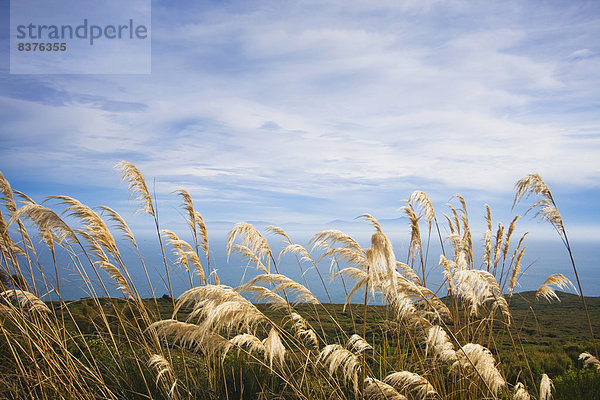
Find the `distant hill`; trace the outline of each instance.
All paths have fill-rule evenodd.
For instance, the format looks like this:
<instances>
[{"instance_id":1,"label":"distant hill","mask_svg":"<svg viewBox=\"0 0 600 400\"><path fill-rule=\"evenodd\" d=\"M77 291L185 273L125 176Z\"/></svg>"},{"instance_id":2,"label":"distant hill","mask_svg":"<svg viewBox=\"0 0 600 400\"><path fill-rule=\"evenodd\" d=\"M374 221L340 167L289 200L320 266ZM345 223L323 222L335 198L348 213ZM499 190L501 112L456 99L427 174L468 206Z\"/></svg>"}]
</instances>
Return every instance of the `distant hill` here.
<instances>
[{"instance_id":1,"label":"distant hill","mask_svg":"<svg viewBox=\"0 0 600 400\"><path fill-rule=\"evenodd\" d=\"M516 310L525 310L532 306L533 306L535 310L543 311L562 310L566 311L570 310L575 311L583 311L583 306L580 296L575 294L557 291L560 301L554 300L551 303L544 299L535 300L535 291L524 291L526 292L514 293L511 300L508 296L507 298L510 302L511 309ZM590 297L586 296L585 298L589 311L600 312L600 297Z\"/></svg>"}]
</instances>

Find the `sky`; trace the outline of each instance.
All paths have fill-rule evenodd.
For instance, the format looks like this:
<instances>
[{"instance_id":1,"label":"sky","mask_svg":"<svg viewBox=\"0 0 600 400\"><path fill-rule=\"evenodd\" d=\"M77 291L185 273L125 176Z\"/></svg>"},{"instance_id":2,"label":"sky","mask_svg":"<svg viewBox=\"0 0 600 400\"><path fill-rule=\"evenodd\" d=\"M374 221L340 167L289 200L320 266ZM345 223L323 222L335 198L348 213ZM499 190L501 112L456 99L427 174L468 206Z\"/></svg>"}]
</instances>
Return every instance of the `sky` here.
<instances>
[{"instance_id":1,"label":"sky","mask_svg":"<svg viewBox=\"0 0 600 400\"><path fill-rule=\"evenodd\" d=\"M384 220L402 217L398 209L414 190L425 190L440 212L456 192L466 197L473 220L483 226L484 204L491 204L493 215L507 225L515 213L524 214L528 202L511 211L515 181L530 173L539 173L551 188L570 234L577 240L598 242L600 223L600 3L593 1L336 1L151 1L151 74L51 74L21 75L9 73L9 1L0 0L0 169L13 186L39 201L52 194L66 194L94 207L105 203L119 211L139 229L145 229L114 166L125 159L140 168L158 198L163 225L184 224L173 189L187 188L206 221L264 221L277 224L322 224L334 220L348 221L366 212ZM524 229L535 230L537 237L559 240L552 228L523 217Z\"/></svg>"}]
</instances>

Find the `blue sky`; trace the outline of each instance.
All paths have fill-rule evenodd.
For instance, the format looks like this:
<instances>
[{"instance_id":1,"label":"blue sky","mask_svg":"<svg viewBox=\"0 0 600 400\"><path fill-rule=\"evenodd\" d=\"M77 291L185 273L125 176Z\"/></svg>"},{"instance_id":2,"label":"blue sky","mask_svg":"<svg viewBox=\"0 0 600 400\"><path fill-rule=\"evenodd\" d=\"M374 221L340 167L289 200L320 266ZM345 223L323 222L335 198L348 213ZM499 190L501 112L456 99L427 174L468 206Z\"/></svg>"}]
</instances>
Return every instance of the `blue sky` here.
<instances>
[{"instance_id":1,"label":"blue sky","mask_svg":"<svg viewBox=\"0 0 600 400\"><path fill-rule=\"evenodd\" d=\"M570 233L576 238L597 241L600 234L600 90L600 4L596 1L295 1L152 1L152 73L148 75L9 75L8 42L9 2L1 0L0 131L0 169L14 186L40 201L52 194L68 194L92 206L108 204L136 222L126 190L113 166L124 159L136 164L155 188L165 224L177 223L183 229L179 200L169 193L186 187L208 221L262 220L280 224L299 222L318 224L336 219L349 220L367 211L381 219L401 217L398 208L414 189L426 190L440 211L455 192L465 194L475 221L483 215L486 202L506 225L510 222L514 182L530 172L539 172L551 187ZM538 231L539 237L556 237L551 228L526 220L524 226Z\"/></svg>"}]
</instances>

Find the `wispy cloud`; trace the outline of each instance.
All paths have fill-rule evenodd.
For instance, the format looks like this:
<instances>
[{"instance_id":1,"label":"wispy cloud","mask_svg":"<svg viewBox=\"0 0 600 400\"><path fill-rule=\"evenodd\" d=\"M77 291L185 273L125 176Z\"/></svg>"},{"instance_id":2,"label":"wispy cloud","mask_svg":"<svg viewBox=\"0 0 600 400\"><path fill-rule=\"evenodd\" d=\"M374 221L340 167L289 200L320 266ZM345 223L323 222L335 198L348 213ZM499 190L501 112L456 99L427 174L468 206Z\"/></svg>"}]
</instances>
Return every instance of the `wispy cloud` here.
<instances>
[{"instance_id":1,"label":"wispy cloud","mask_svg":"<svg viewBox=\"0 0 600 400\"><path fill-rule=\"evenodd\" d=\"M36 171L41 179L85 185L91 180L110 187L116 180L111 165L124 158L137 163L147 176L159 178L158 190L165 194L180 186L188 186L218 218L246 219L290 215L292 219L354 216L368 207L377 207L390 215L414 189L425 188L442 201L458 190L480 199L509 198L515 180L534 170L556 185L598 188L600 142L598 104L600 9L593 2L572 6L519 2L479 6L458 1L416 2L344 2L308 2L194 3L179 5L159 1L153 7L152 76L4 76L1 120L2 170L10 169L13 180Z\"/></svg>"}]
</instances>

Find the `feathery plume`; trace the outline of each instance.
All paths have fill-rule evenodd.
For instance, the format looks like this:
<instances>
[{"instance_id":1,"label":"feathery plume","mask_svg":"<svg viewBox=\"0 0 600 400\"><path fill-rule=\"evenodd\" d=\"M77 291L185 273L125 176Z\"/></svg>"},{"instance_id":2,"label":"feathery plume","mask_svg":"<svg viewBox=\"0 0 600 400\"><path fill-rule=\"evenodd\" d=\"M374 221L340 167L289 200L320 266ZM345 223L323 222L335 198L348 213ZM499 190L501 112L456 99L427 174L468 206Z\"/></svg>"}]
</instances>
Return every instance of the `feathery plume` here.
<instances>
[{"instance_id":1,"label":"feathery plume","mask_svg":"<svg viewBox=\"0 0 600 400\"><path fill-rule=\"evenodd\" d=\"M295 332L300 339L304 339L308 341L315 349L319 349L319 342L315 332L310 327L307 321L298 313L292 312L291 316Z\"/></svg>"},{"instance_id":2,"label":"feathery plume","mask_svg":"<svg viewBox=\"0 0 600 400\"><path fill-rule=\"evenodd\" d=\"M462 212L465 216L466 218L467 212L466 202L463 196L457 193L452 196L458 198L462 208L461 210ZM468 223L467 224L468 226Z\"/></svg>"},{"instance_id":3,"label":"feathery plume","mask_svg":"<svg viewBox=\"0 0 600 400\"><path fill-rule=\"evenodd\" d=\"M367 252L362 249L359 251L353 248L345 247L330 247L326 242L320 241L314 246L323 247L328 249L323 253L318 261L319 262L326 257L331 256L336 257L338 261L346 262L346 264L353 265L358 268L362 270L366 273L369 268L369 263L367 257Z\"/></svg>"},{"instance_id":4,"label":"feathery plume","mask_svg":"<svg viewBox=\"0 0 600 400\"><path fill-rule=\"evenodd\" d=\"M172 374L172 369L168 361L161 355L157 354L153 354L148 361L148 366L157 369L158 374L157 372L156 383L159 382L163 375L168 374Z\"/></svg>"},{"instance_id":5,"label":"feathery plume","mask_svg":"<svg viewBox=\"0 0 600 400\"><path fill-rule=\"evenodd\" d=\"M263 264L261 260L251 249L246 246L237 244L232 246L232 250L238 253L248 260L249 264L251 262L255 264L256 269L261 270L266 274L270 273L269 269Z\"/></svg>"},{"instance_id":6,"label":"feathery plume","mask_svg":"<svg viewBox=\"0 0 600 400\"><path fill-rule=\"evenodd\" d=\"M339 275L344 275L350 278L351 279L358 281L359 280L368 279L368 276L366 271L362 269L352 267L349 267L342 269L333 275L333 279Z\"/></svg>"},{"instance_id":7,"label":"feathery plume","mask_svg":"<svg viewBox=\"0 0 600 400\"><path fill-rule=\"evenodd\" d=\"M516 288L518 274L520 270L521 266L521 261L525 251L527 247L523 247L518 254L514 265L510 280L510 281L509 291L511 298L513 293L515 286Z\"/></svg>"},{"instance_id":8,"label":"feathery plume","mask_svg":"<svg viewBox=\"0 0 600 400\"><path fill-rule=\"evenodd\" d=\"M183 202L183 207L186 211L188 216L187 221L189 226L192 231L194 237L197 237L197 232L195 216L195 212L192 199L189 193L184 189L178 189L173 192L181 197Z\"/></svg>"},{"instance_id":9,"label":"feathery plume","mask_svg":"<svg viewBox=\"0 0 600 400\"><path fill-rule=\"evenodd\" d=\"M440 326L436 325L429 328L426 343L426 354L430 351L434 354L434 358L446 363L453 363L458 359L453 345L444 329Z\"/></svg>"},{"instance_id":10,"label":"feathery plume","mask_svg":"<svg viewBox=\"0 0 600 400\"><path fill-rule=\"evenodd\" d=\"M234 291L231 287L223 285L208 285L204 286L199 286L190 289L181 294L177 300L173 315L175 316L180 308L184 305L190 302L194 302L196 304L202 304L209 301L214 302L219 304L228 301L246 301L238 292Z\"/></svg>"},{"instance_id":11,"label":"feathery plume","mask_svg":"<svg viewBox=\"0 0 600 400\"><path fill-rule=\"evenodd\" d=\"M530 396L525 387L521 382L518 382L515 386L515 391L513 396L513 400L530 400Z\"/></svg>"},{"instance_id":12,"label":"feathery plume","mask_svg":"<svg viewBox=\"0 0 600 400\"><path fill-rule=\"evenodd\" d=\"M396 269L405 277L409 280L413 282L418 285L422 285L422 283L419 277L418 276L410 266L406 264L399 261L396 261L395 266L396 264Z\"/></svg>"},{"instance_id":13,"label":"feathery plume","mask_svg":"<svg viewBox=\"0 0 600 400\"><path fill-rule=\"evenodd\" d=\"M360 354L368 350L373 350L373 347L365 340L359 335L358 334L354 334L349 338L348 343L348 347L356 354Z\"/></svg>"},{"instance_id":14,"label":"feathery plume","mask_svg":"<svg viewBox=\"0 0 600 400\"><path fill-rule=\"evenodd\" d=\"M282 250L279 255L279 257L287 253L292 253L299 257L300 257L300 261L307 262L312 262L312 259L310 255L306 249L302 246L298 244L291 244L291 243L282 249Z\"/></svg>"},{"instance_id":15,"label":"feathery plume","mask_svg":"<svg viewBox=\"0 0 600 400\"><path fill-rule=\"evenodd\" d=\"M487 268L488 272L492 265L491 258L491 250L492 228L492 224L490 207L486 203L486 220L488 229L486 231L484 237L485 247L484 256L483 254L484 259L484 263Z\"/></svg>"},{"instance_id":16,"label":"feathery plume","mask_svg":"<svg viewBox=\"0 0 600 400\"><path fill-rule=\"evenodd\" d=\"M458 359L453 365L453 369L460 365L465 371L471 371L478 376L480 376L495 395L506 383L504 379L496 367L495 360L491 352L486 348L478 344L468 343L456 352Z\"/></svg>"},{"instance_id":17,"label":"feathery plume","mask_svg":"<svg viewBox=\"0 0 600 400\"><path fill-rule=\"evenodd\" d=\"M383 286L383 292L387 299L394 305L395 298L399 299L403 301L403 297L408 297L415 303L419 303L420 307L433 313L433 315L441 317L451 317L451 314L447 306L437 297L435 293L423 286L418 285L396 272L394 273L395 280L394 287L387 281Z\"/></svg>"},{"instance_id":18,"label":"feathery plume","mask_svg":"<svg viewBox=\"0 0 600 400\"><path fill-rule=\"evenodd\" d=\"M308 322L299 314L295 312L291 312L291 321L295 330L297 331L301 329L307 329L308 327Z\"/></svg>"},{"instance_id":19,"label":"feathery plume","mask_svg":"<svg viewBox=\"0 0 600 400\"><path fill-rule=\"evenodd\" d=\"M264 347L265 361L268 359L270 368L273 369L273 364L276 360L279 366L283 365L286 350L280 338L279 334L275 328L271 328L268 337L264 339L262 343Z\"/></svg>"},{"instance_id":20,"label":"feathery plume","mask_svg":"<svg viewBox=\"0 0 600 400\"><path fill-rule=\"evenodd\" d=\"M253 305L247 301L229 301L216 305L212 302L202 305L198 305L190 315L190 319L200 314L201 328L207 332L217 332L223 330L230 332L235 329L252 330L255 325L260 322L264 322L267 318Z\"/></svg>"},{"instance_id":21,"label":"feathery plume","mask_svg":"<svg viewBox=\"0 0 600 400\"><path fill-rule=\"evenodd\" d=\"M395 316L398 321L410 321L417 317L417 309L414 304L412 298L406 293L402 291L393 291L387 294L387 298L395 312Z\"/></svg>"},{"instance_id":22,"label":"feathery plume","mask_svg":"<svg viewBox=\"0 0 600 400\"><path fill-rule=\"evenodd\" d=\"M540 195L545 198L552 199L552 195L547 185L543 181L539 174L533 173L535 174L530 174L518 181L515 185L516 195L513 204L513 209L516 204L521 198L528 198L531 194Z\"/></svg>"},{"instance_id":23,"label":"feathery plume","mask_svg":"<svg viewBox=\"0 0 600 400\"><path fill-rule=\"evenodd\" d=\"M408 201L414 205L414 206L419 207L422 211L423 215L430 225L435 218L434 208L432 203L427 196L423 191L419 191L417 190L412 193Z\"/></svg>"},{"instance_id":24,"label":"feathery plume","mask_svg":"<svg viewBox=\"0 0 600 400\"><path fill-rule=\"evenodd\" d=\"M123 218L114 210L107 206L99 206L104 211L102 212L107 214L109 219L115 223L116 228L120 230L128 241L132 243L133 246L137 248L137 243L134 237L133 233Z\"/></svg>"},{"instance_id":25,"label":"feathery plume","mask_svg":"<svg viewBox=\"0 0 600 400\"><path fill-rule=\"evenodd\" d=\"M152 323L148 328L148 330L155 330L158 335L166 338L171 336L174 343L177 343L187 348L198 348L200 343L200 339L203 333L198 325L179 321L172 319L166 319Z\"/></svg>"},{"instance_id":26,"label":"feathery plume","mask_svg":"<svg viewBox=\"0 0 600 400\"><path fill-rule=\"evenodd\" d=\"M19 303L21 308L26 312L45 313L51 312L47 305L36 296L32 293L23 290L17 289L9 289L0 293L0 298L2 298L9 303L15 301Z\"/></svg>"},{"instance_id":27,"label":"feathery plume","mask_svg":"<svg viewBox=\"0 0 600 400\"><path fill-rule=\"evenodd\" d=\"M12 189L13 193L17 195L18 197L22 199L21 201L25 204L35 204L37 203L24 193L15 189Z\"/></svg>"},{"instance_id":28,"label":"feathery plume","mask_svg":"<svg viewBox=\"0 0 600 400\"><path fill-rule=\"evenodd\" d=\"M51 199L60 200L59 204L68 206L67 207L62 214L68 213L69 216L73 216L77 218L82 222L84 230L96 241L103 247L116 257L119 253L115 241L106 224L97 213L77 200L67 196L51 196L47 198L47 200Z\"/></svg>"},{"instance_id":29,"label":"feathery plume","mask_svg":"<svg viewBox=\"0 0 600 400\"><path fill-rule=\"evenodd\" d=\"M72 243L79 243L72 229L53 211L41 205L35 203L31 203L23 206L16 210L7 225L9 226L15 221L21 218L29 218L37 227L43 240L47 243L48 247L54 249L54 241L61 243L68 240Z\"/></svg>"},{"instance_id":30,"label":"feathery plume","mask_svg":"<svg viewBox=\"0 0 600 400\"><path fill-rule=\"evenodd\" d=\"M450 230L451 234L458 234L455 227L454 226L452 222L452 221L448 215L444 214L443 214L448 224L448 226Z\"/></svg>"},{"instance_id":31,"label":"feathery plume","mask_svg":"<svg viewBox=\"0 0 600 400\"><path fill-rule=\"evenodd\" d=\"M548 187L543 181L539 174L530 174L518 181L515 185L516 192L513 204L513 209L521 198L527 198L533 194L541 196L543 199L535 203L529 208L528 212L535 208L539 208L536 217L539 216L553 224L559 231L564 231L562 219L553 199L551 192Z\"/></svg>"},{"instance_id":32,"label":"feathery plume","mask_svg":"<svg viewBox=\"0 0 600 400\"><path fill-rule=\"evenodd\" d=\"M141 202L142 208L137 212L145 212L155 217L155 212L151 196L143 176L134 164L125 161L121 161L115 166L122 172L122 181L128 181L128 189L132 194L136 194L138 196L134 200Z\"/></svg>"},{"instance_id":33,"label":"feathery plume","mask_svg":"<svg viewBox=\"0 0 600 400\"><path fill-rule=\"evenodd\" d=\"M504 226L500 223L499 222L495 238L496 239L494 249L494 266L497 266L500 258L500 253L503 241Z\"/></svg>"},{"instance_id":34,"label":"feathery plume","mask_svg":"<svg viewBox=\"0 0 600 400\"><path fill-rule=\"evenodd\" d=\"M226 354L232 344L220 335L214 332L206 330L204 326L170 319L166 319L152 323L147 330L155 330L157 335L165 338L170 337L173 342L179 344L184 347L200 352L206 355L212 355L218 352Z\"/></svg>"},{"instance_id":35,"label":"feathery plume","mask_svg":"<svg viewBox=\"0 0 600 400\"><path fill-rule=\"evenodd\" d=\"M574 286L570 280L561 274L551 274L541 287L537 290L536 295L536 299L542 297L551 302L553 298L554 298L560 301L555 291L550 286L556 286L557 288L564 289L570 286L577 292Z\"/></svg>"},{"instance_id":36,"label":"feathery plume","mask_svg":"<svg viewBox=\"0 0 600 400\"><path fill-rule=\"evenodd\" d=\"M366 221L370 223L376 230L376 232L381 233L383 232L381 227L378 221L372 215L368 214L363 214L356 218L362 218Z\"/></svg>"},{"instance_id":37,"label":"feathery plume","mask_svg":"<svg viewBox=\"0 0 600 400\"><path fill-rule=\"evenodd\" d=\"M266 230L271 232L277 235L279 235L285 238L285 241L289 244L293 243L292 242L290 238L282 228L275 226L266 226L265 229Z\"/></svg>"},{"instance_id":38,"label":"feathery plume","mask_svg":"<svg viewBox=\"0 0 600 400\"><path fill-rule=\"evenodd\" d=\"M492 309L499 308L506 317L509 324L511 319L511 314L506 301L495 278L491 273L481 270L457 270L454 275L458 294L470 304L472 315L478 315L480 307L488 303L492 303Z\"/></svg>"},{"instance_id":39,"label":"feathery plume","mask_svg":"<svg viewBox=\"0 0 600 400\"><path fill-rule=\"evenodd\" d=\"M468 255L469 251L463 237L456 233L452 233L446 237L451 240L453 245L454 251L454 255L455 261L460 270L469 268L468 259Z\"/></svg>"},{"instance_id":40,"label":"feathery plume","mask_svg":"<svg viewBox=\"0 0 600 400\"><path fill-rule=\"evenodd\" d=\"M502 253L503 253L503 261L505 261L509 248L510 244L510 240L515 229L517 220L521 217L517 215L514 218L509 226L509 228L505 238L504 245Z\"/></svg>"},{"instance_id":41,"label":"feathery plume","mask_svg":"<svg viewBox=\"0 0 600 400\"><path fill-rule=\"evenodd\" d=\"M260 302L264 302L274 309L282 309L286 308L288 304L285 299L276 293L265 287L245 284L235 288L236 291L240 293L245 293L249 292L254 294L253 299Z\"/></svg>"},{"instance_id":42,"label":"feathery plume","mask_svg":"<svg viewBox=\"0 0 600 400\"><path fill-rule=\"evenodd\" d=\"M116 282L118 287L123 293L123 294L132 299L136 297L132 288L129 283L125 277L118 268L106 260L96 261L96 263L99 267L107 272Z\"/></svg>"},{"instance_id":43,"label":"feathery plume","mask_svg":"<svg viewBox=\"0 0 600 400\"><path fill-rule=\"evenodd\" d=\"M201 214L197 210L194 214L195 220L198 227L201 239L200 246L203 250L207 258L209 257L209 244L207 228L203 218Z\"/></svg>"},{"instance_id":44,"label":"feathery plume","mask_svg":"<svg viewBox=\"0 0 600 400\"><path fill-rule=\"evenodd\" d=\"M372 289L383 280L386 280L394 285L394 274L396 271L396 259L393 251L391 242L387 236L381 232L378 231L372 235L371 242L371 248L367 252L367 260L370 266L368 270L370 275L370 284Z\"/></svg>"},{"instance_id":45,"label":"feathery plume","mask_svg":"<svg viewBox=\"0 0 600 400\"><path fill-rule=\"evenodd\" d=\"M251 334L247 333L237 335L229 340L231 344L235 346L240 348L244 348L249 354L264 353L265 351L265 347L262 341L255 336Z\"/></svg>"},{"instance_id":46,"label":"feathery plume","mask_svg":"<svg viewBox=\"0 0 600 400\"><path fill-rule=\"evenodd\" d=\"M199 321L200 333L202 337L209 333L217 333L223 330L229 332L235 329L239 330L250 331L259 323L267 320L264 314L257 309L252 303L245 299L237 292L230 287L213 285L206 285L190 289L182 294L177 301L174 312L174 316L182 306L188 302L193 301L194 303L193 309L187 318L187 322L194 320Z\"/></svg>"},{"instance_id":47,"label":"feathery plume","mask_svg":"<svg viewBox=\"0 0 600 400\"><path fill-rule=\"evenodd\" d=\"M10 236L7 224L0 209L0 254L10 251L12 251L18 254L25 254L25 251L18 246L12 239Z\"/></svg>"},{"instance_id":48,"label":"feathery plume","mask_svg":"<svg viewBox=\"0 0 600 400\"><path fill-rule=\"evenodd\" d=\"M460 219L458 213L458 212L455 207L450 204L446 204L450 209L452 211L453 217L453 221L455 225L456 234L460 235L461 234L460 223ZM450 224L452 225L450 218L446 218L448 219ZM453 230L452 228L451 231Z\"/></svg>"},{"instance_id":49,"label":"feathery plume","mask_svg":"<svg viewBox=\"0 0 600 400\"><path fill-rule=\"evenodd\" d=\"M193 202L189 193L183 189L178 189L173 192L181 197L183 202L182 206L187 213L187 221L195 240L197 240L199 232L201 241L197 243L203 250L208 258L209 250L207 230L202 214L194 210Z\"/></svg>"},{"instance_id":50,"label":"feathery plume","mask_svg":"<svg viewBox=\"0 0 600 400\"><path fill-rule=\"evenodd\" d=\"M241 239L240 245L248 249L249 253L254 255L257 259L261 260L266 257L268 263L265 269L269 273L270 262L272 257L272 253L267 241L253 225L243 222L238 224L228 233L227 248L227 260L228 262L231 253L233 244L239 235Z\"/></svg>"},{"instance_id":51,"label":"feathery plume","mask_svg":"<svg viewBox=\"0 0 600 400\"><path fill-rule=\"evenodd\" d=\"M551 393L554 388L553 382L552 381L547 374L543 373L540 384L540 400L551 400L552 398L552 393Z\"/></svg>"},{"instance_id":52,"label":"feathery plume","mask_svg":"<svg viewBox=\"0 0 600 400\"><path fill-rule=\"evenodd\" d=\"M358 243L358 242L348 235L338 230L327 230L316 233L311 239L308 243L315 243L323 241L328 242L332 248L337 243L341 243L346 248L353 250L357 253L363 253L363 249Z\"/></svg>"},{"instance_id":53,"label":"feathery plume","mask_svg":"<svg viewBox=\"0 0 600 400\"><path fill-rule=\"evenodd\" d=\"M345 312L346 307L351 301L353 297L360 289L366 285L369 280L369 277L366 271L356 268L351 267L347 267L339 271L339 272L332 276L332 280L339 275L345 275L356 281L354 286L347 295L345 300L344 311Z\"/></svg>"},{"instance_id":54,"label":"feathery plume","mask_svg":"<svg viewBox=\"0 0 600 400\"><path fill-rule=\"evenodd\" d=\"M13 196L13 192L11 187L8 181L0 171L0 192L3 195L1 199L5 207L9 212L11 214L15 212L17 208Z\"/></svg>"},{"instance_id":55,"label":"feathery plume","mask_svg":"<svg viewBox=\"0 0 600 400\"><path fill-rule=\"evenodd\" d=\"M488 204L485 204L486 212L486 217L485 217L488 229L490 232L492 229L492 223L491 210Z\"/></svg>"},{"instance_id":56,"label":"feathery plume","mask_svg":"<svg viewBox=\"0 0 600 400\"><path fill-rule=\"evenodd\" d=\"M397 392L398 391L388 384L378 380L374 378L366 378L365 381L367 385L364 391L364 398L370 400L408 400L405 396Z\"/></svg>"},{"instance_id":57,"label":"feathery plume","mask_svg":"<svg viewBox=\"0 0 600 400\"><path fill-rule=\"evenodd\" d=\"M457 270L459 269L458 265L453 261L448 259L443 255L441 255L439 263L444 269L443 273L445 277L448 282L448 287L451 294L454 294L456 290L452 273L451 269Z\"/></svg>"},{"instance_id":58,"label":"feathery plume","mask_svg":"<svg viewBox=\"0 0 600 400\"><path fill-rule=\"evenodd\" d=\"M355 354L338 344L332 344L324 347L321 351L318 358L328 369L330 375L334 375L337 371L341 372L343 380L346 384L352 383L353 389L355 393L358 393L358 374L360 370L360 362L358 358Z\"/></svg>"},{"instance_id":59,"label":"feathery plume","mask_svg":"<svg viewBox=\"0 0 600 400\"><path fill-rule=\"evenodd\" d=\"M593 366L600 370L600 360L599 360L594 356L587 352L586 352L579 354L579 360L582 360L584 363L584 367Z\"/></svg>"},{"instance_id":60,"label":"feathery plume","mask_svg":"<svg viewBox=\"0 0 600 400\"><path fill-rule=\"evenodd\" d=\"M307 329L303 330L299 330L297 335L301 338L305 338L315 349L319 349L319 341L316 334L313 329Z\"/></svg>"},{"instance_id":61,"label":"feathery plume","mask_svg":"<svg viewBox=\"0 0 600 400\"><path fill-rule=\"evenodd\" d=\"M384 382L395 388L398 392L409 393L414 393L415 397L422 399L438 397L437 392L427 379L415 373L407 371L401 371L390 374L384 378Z\"/></svg>"},{"instance_id":62,"label":"feathery plume","mask_svg":"<svg viewBox=\"0 0 600 400\"><path fill-rule=\"evenodd\" d=\"M160 231L167 237L167 241L173 248L175 253L178 257L176 263L181 265L190 271L189 263L190 261L195 268L196 272L203 282L206 282L204 271L198 256L191 245L185 241L180 239L175 233L169 230L164 229Z\"/></svg>"},{"instance_id":63,"label":"feathery plume","mask_svg":"<svg viewBox=\"0 0 600 400\"><path fill-rule=\"evenodd\" d=\"M162 355L153 354L148 361L148 366L157 370L156 384L158 385L161 380L165 380L166 386L171 385L168 391L169 398L174 398L177 380L170 364Z\"/></svg>"},{"instance_id":64,"label":"feathery plume","mask_svg":"<svg viewBox=\"0 0 600 400\"><path fill-rule=\"evenodd\" d=\"M461 205L460 221L462 221L463 225L464 232L462 237L466 245L465 250L466 255L468 264L472 265L473 259L473 252L472 235L468 218L466 203L464 199L461 195L457 193L453 197L458 198ZM460 227L458 215L455 209L453 209L454 216L458 227ZM458 229L459 234L461 229Z\"/></svg>"},{"instance_id":65,"label":"feathery plume","mask_svg":"<svg viewBox=\"0 0 600 400\"><path fill-rule=\"evenodd\" d=\"M296 300L300 302L304 302L316 304L320 304L318 300L307 288L284 275L278 274L261 274L250 280L246 285L250 287L255 285L258 283L266 283L275 285L272 291L276 292L284 290L288 292L296 295Z\"/></svg>"},{"instance_id":66,"label":"feathery plume","mask_svg":"<svg viewBox=\"0 0 600 400\"><path fill-rule=\"evenodd\" d=\"M549 222L553 225L560 231L564 231L564 228L561 215L560 214L557 207L550 200L544 199L533 204L530 208L530 210L538 208L538 210L535 215L535 217L539 217L543 220L545 220Z\"/></svg>"},{"instance_id":67,"label":"feathery plume","mask_svg":"<svg viewBox=\"0 0 600 400\"><path fill-rule=\"evenodd\" d=\"M418 223L420 217L417 217L412 204L408 203L407 206L400 207L400 210L403 210L409 219L409 224L411 231L411 237L409 247L409 251L410 257L414 260L418 251L421 251L421 242L420 231Z\"/></svg>"}]
</instances>

